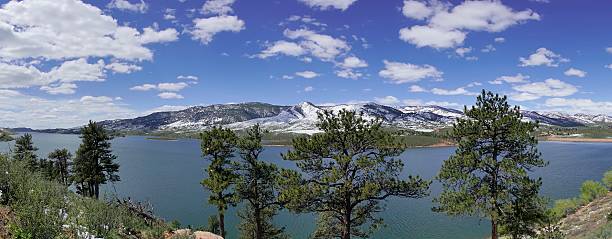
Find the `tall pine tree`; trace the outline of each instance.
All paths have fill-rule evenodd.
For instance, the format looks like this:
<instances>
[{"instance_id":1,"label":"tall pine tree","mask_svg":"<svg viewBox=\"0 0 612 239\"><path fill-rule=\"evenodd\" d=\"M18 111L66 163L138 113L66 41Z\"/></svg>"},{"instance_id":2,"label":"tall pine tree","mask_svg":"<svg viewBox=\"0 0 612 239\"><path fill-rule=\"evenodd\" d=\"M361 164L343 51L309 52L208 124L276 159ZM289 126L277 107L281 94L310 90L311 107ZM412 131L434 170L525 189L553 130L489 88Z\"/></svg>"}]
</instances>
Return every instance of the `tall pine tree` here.
<instances>
[{"instance_id":1,"label":"tall pine tree","mask_svg":"<svg viewBox=\"0 0 612 239\"><path fill-rule=\"evenodd\" d=\"M263 150L262 139L264 133L261 129L259 125L255 125L246 131L246 135L240 138L237 145L241 159L237 165L240 178L236 186L236 190L241 200L246 201L247 205L240 214L242 221L240 226L242 239L263 239L286 238L282 233L282 228L277 228L272 222L272 218L277 212L280 207L279 203L277 199L278 193L278 182L279 170L275 164L267 163L259 159L259 157Z\"/></svg>"},{"instance_id":2,"label":"tall pine tree","mask_svg":"<svg viewBox=\"0 0 612 239\"><path fill-rule=\"evenodd\" d=\"M399 177L405 165L397 157L405 150L405 146L401 145L395 135L383 129L380 120L367 120L355 112L343 110L336 114L330 111L319 114L318 128L324 132L310 136L302 137L293 140L293 149L282 156L285 160L295 161L301 172L297 172L285 170L282 172L284 180L280 198L291 209L298 212L315 212L320 216L314 238L337 238L348 239L352 237L367 237L383 222L375 214L384 210L384 200L392 196L407 198L419 198L428 195L429 182L416 177L409 176L405 180Z\"/></svg>"},{"instance_id":3,"label":"tall pine tree","mask_svg":"<svg viewBox=\"0 0 612 239\"><path fill-rule=\"evenodd\" d=\"M523 122L519 107L510 107L505 96L500 96L483 90L482 94L477 97L476 105L470 108L465 108L466 119L459 119L453 128L451 135L458 145L454 154L444 162L437 178L442 183L443 191L434 201L437 205L433 210L453 215L470 215L488 218L491 222L492 239L498 238L498 226L504 225L504 221L529 220L524 212L519 212L527 206L532 209L539 210L535 200L539 200L537 195L540 185L539 180L529 178L528 173L535 167L543 167L546 163L542 160L537 148L537 140L535 131L539 124L531 122ZM516 231L526 229L525 225L507 225L507 229ZM538 212L528 212L533 216Z\"/></svg>"},{"instance_id":4,"label":"tall pine tree","mask_svg":"<svg viewBox=\"0 0 612 239\"><path fill-rule=\"evenodd\" d=\"M233 131L219 127L214 127L210 130L200 134L202 155L210 161L207 171L208 175L201 183L205 188L211 191L208 201L210 204L217 205L219 230L221 236L225 237L225 212L229 206L235 206L238 201L238 197L233 190L232 186L235 184L238 177L234 172L235 164L231 160L237 141L237 137Z\"/></svg>"},{"instance_id":5,"label":"tall pine tree","mask_svg":"<svg viewBox=\"0 0 612 239\"><path fill-rule=\"evenodd\" d=\"M22 161L26 162L28 166L31 170L35 170L37 167L37 157L36 152L38 148L34 146L31 134L26 133L22 136L16 139L13 153L13 157L15 160Z\"/></svg>"},{"instance_id":6,"label":"tall pine tree","mask_svg":"<svg viewBox=\"0 0 612 239\"><path fill-rule=\"evenodd\" d=\"M64 148L65 149L57 149L50 153L49 152L48 158L51 169L51 174L52 178L56 180L62 184L67 187L72 184L71 172L70 168L72 164L72 154L68 150Z\"/></svg>"},{"instance_id":7,"label":"tall pine tree","mask_svg":"<svg viewBox=\"0 0 612 239\"><path fill-rule=\"evenodd\" d=\"M119 170L119 165L115 162L116 156L112 154L111 145L110 141L112 138L102 126L92 121L86 126L81 129L81 136L82 142L78 149L74 160L73 173L73 177L78 193L85 196L99 198L100 190L100 185L109 182L113 182L120 181L120 177L117 174Z\"/></svg>"}]
</instances>

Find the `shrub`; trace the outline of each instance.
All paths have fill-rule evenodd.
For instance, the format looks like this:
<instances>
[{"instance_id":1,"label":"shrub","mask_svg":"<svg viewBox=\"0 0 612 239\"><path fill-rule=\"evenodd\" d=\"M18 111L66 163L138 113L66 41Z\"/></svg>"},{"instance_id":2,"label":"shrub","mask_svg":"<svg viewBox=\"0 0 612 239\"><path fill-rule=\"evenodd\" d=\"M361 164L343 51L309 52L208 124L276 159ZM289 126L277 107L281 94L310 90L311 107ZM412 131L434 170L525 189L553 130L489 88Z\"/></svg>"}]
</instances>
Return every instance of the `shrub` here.
<instances>
[{"instance_id":1,"label":"shrub","mask_svg":"<svg viewBox=\"0 0 612 239\"><path fill-rule=\"evenodd\" d=\"M605 173L603 178L602 179L603 184L608 188L608 190L612 191L612 170L610 170Z\"/></svg>"},{"instance_id":2,"label":"shrub","mask_svg":"<svg viewBox=\"0 0 612 239\"><path fill-rule=\"evenodd\" d=\"M580 188L581 193L580 197L587 203L593 201L593 200L606 195L608 191L605 186L598 182L590 180L583 182L581 189Z\"/></svg>"},{"instance_id":3,"label":"shrub","mask_svg":"<svg viewBox=\"0 0 612 239\"><path fill-rule=\"evenodd\" d=\"M552 209L553 215L558 219L562 218L569 214L574 212L583 204L582 200L581 200L577 198L572 198L574 199L564 199L556 200Z\"/></svg>"}]
</instances>

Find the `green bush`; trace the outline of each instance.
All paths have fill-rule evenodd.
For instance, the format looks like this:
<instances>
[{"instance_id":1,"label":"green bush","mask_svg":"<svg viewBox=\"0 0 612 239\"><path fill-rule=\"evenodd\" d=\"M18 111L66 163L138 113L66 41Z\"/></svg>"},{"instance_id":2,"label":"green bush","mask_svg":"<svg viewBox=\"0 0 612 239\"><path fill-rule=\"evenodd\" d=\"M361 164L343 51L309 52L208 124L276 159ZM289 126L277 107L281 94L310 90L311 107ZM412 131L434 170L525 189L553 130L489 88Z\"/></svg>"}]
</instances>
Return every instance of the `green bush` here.
<instances>
[{"instance_id":1,"label":"green bush","mask_svg":"<svg viewBox=\"0 0 612 239\"><path fill-rule=\"evenodd\" d=\"M602 179L603 184L608 188L608 190L612 191L612 170L610 170L605 173L603 178Z\"/></svg>"},{"instance_id":2,"label":"green bush","mask_svg":"<svg viewBox=\"0 0 612 239\"><path fill-rule=\"evenodd\" d=\"M598 182L590 180L588 180L583 183L580 190L581 192L581 196L580 194L581 199L588 203L589 202L593 201L593 200L606 195L608 191L604 185Z\"/></svg>"},{"instance_id":3,"label":"green bush","mask_svg":"<svg viewBox=\"0 0 612 239\"><path fill-rule=\"evenodd\" d=\"M581 206L583 205L583 201L581 199L575 198L571 198L573 199L564 199L556 200L552 209L552 212L554 216L558 219L565 217L565 216L574 212Z\"/></svg>"},{"instance_id":4,"label":"green bush","mask_svg":"<svg viewBox=\"0 0 612 239\"><path fill-rule=\"evenodd\" d=\"M70 191L64 186L56 182L46 180L40 173L29 171L24 163L8 159L5 155L0 155L0 184L1 195L0 203L11 208L14 218L9 229L13 235L19 238L79 238L78 234L87 233L96 237L113 238L126 238L130 235L140 234L144 238L160 238L170 227L163 223L151 223L134 213L125 205L109 200L105 201L82 197Z\"/></svg>"}]
</instances>

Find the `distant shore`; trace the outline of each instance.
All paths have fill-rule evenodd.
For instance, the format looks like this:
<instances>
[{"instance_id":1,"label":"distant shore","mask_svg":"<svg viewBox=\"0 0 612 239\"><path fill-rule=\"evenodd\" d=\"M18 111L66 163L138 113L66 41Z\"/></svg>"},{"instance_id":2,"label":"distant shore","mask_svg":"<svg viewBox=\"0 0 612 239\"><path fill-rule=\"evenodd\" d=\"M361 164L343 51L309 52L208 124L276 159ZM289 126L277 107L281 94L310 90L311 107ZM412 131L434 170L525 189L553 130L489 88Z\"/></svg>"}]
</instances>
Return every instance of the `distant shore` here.
<instances>
[{"instance_id":1,"label":"distant shore","mask_svg":"<svg viewBox=\"0 0 612 239\"><path fill-rule=\"evenodd\" d=\"M563 137L553 136L551 137L546 137L542 140L544 141L548 141L565 142L582 142L601 143L612 143L612 138L592 138L572 137Z\"/></svg>"}]
</instances>

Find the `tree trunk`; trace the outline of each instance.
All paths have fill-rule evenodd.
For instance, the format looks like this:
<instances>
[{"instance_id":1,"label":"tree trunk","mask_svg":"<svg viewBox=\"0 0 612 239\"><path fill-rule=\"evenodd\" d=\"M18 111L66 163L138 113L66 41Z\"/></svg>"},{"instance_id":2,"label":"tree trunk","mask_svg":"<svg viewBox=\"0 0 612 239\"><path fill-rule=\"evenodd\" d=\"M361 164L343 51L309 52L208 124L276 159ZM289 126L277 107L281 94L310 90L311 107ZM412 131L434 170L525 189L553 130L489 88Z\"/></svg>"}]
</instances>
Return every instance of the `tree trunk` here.
<instances>
[{"instance_id":1,"label":"tree trunk","mask_svg":"<svg viewBox=\"0 0 612 239\"><path fill-rule=\"evenodd\" d=\"M225 234L224 216L224 212L221 212L220 210L219 215L219 228L221 236L225 238L226 235Z\"/></svg>"},{"instance_id":2,"label":"tree trunk","mask_svg":"<svg viewBox=\"0 0 612 239\"><path fill-rule=\"evenodd\" d=\"M263 239L262 225L261 211L258 207L258 205L254 208L255 226L255 238L258 239Z\"/></svg>"},{"instance_id":3,"label":"tree trunk","mask_svg":"<svg viewBox=\"0 0 612 239\"><path fill-rule=\"evenodd\" d=\"M495 220L493 220L491 221L492 229L492 233L491 237L492 239L496 239L498 238L497 233L498 235L497 230L497 224Z\"/></svg>"},{"instance_id":4,"label":"tree trunk","mask_svg":"<svg viewBox=\"0 0 612 239\"><path fill-rule=\"evenodd\" d=\"M98 199L99 199L99 184L95 184L94 188L95 198Z\"/></svg>"}]
</instances>

